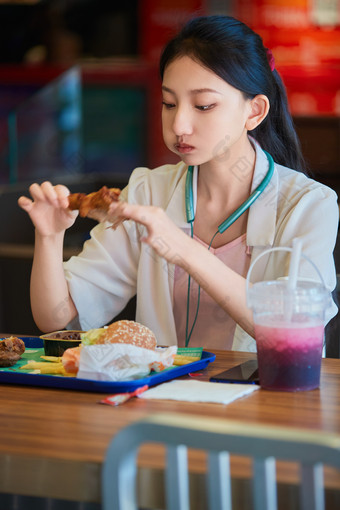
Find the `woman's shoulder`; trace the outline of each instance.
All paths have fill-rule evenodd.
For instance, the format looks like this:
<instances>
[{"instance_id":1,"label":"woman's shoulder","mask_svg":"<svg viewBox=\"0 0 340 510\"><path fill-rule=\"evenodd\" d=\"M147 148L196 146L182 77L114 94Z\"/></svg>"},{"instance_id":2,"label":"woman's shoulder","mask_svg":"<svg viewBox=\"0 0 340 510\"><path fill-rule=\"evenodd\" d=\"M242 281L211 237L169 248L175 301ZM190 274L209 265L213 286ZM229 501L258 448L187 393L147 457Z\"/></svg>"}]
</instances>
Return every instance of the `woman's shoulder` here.
<instances>
[{"instance_id":1,"label":"woman's shoulder","mask_svg":"<svg viewBox=\"0 0 340 510\"><path fill-rule=\"evenodd\" d=\"M164 201L167 201L183 180L187 170L187 166L182 161L176 164L166 164L152 169L145 167L139 167L134 169L129 179L128 186L122 191L122 196L129 201L136 202L151 203L154 205L163 205Z\"/></svg>"},{"instance_id":2,"label":"woman's shoulder","mask_svg":"<svg viewBox=\"0 0 340 510\"><path fill-rule=\"evenodd\" d=\"M289 197L297 199L303 195L310 194L319 198L328 198L332 200L337 200L337 194L333 189L318 181L311 176L275 162L275 187L278 186L278 190L279 196ZM264 152L256 140L250 137L250 139L256 151L257 165L260 172L263 172L263 165L267 164L267 160ZM272 189L273 185L268 187Z\"/></svg>"},{"instance_id":3,"label":"woman's shoulder","mask_svg":"<svg viewBox=\"0 0 340 510\"><path fill-rule=\"evenodd\" d=\"M158 167L152 169L145 167L138 167L134 169L131 175L130 180L135 180L139 178L152 180L156 180L159 178L171 180L177 175L182 175L187 169L187 165L181 161L176 164L165 164Z\"/></svg>"},{"instance_id":4,"label":"woman's shoulder","mask_svg":"<svg viewBox=\"0 0 340 510\"><path fill-rule=\"evenodd\" d=\"M337 193L330 187L316 180L312 176L278 164L276 164L279 180L279 185L281 190L285 190L286 193L304 195L310 193L317 195L321 198L336 200L338 199Z\"/></svg>"}]
</instances>

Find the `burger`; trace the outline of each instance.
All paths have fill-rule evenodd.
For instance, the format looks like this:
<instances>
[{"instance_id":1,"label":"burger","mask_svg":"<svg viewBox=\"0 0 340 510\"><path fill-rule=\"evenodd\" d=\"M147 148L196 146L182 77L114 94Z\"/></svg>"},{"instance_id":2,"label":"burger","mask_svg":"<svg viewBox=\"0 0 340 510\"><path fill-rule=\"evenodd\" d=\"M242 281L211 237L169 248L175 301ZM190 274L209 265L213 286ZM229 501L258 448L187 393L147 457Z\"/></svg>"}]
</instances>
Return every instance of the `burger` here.
<instances>
[{"instance_id":1,"label":"burger","mask_svg":"<svg viewBox=\"0 0 340 510\"><path fill-rule=\"evenodd\" d=\"M103 344L118 343L125 343L153 350L156 348L157 342L154 333L147 327L137 322L129 320L119 320L104 328L93 329L81 334L82 344L85 345Z\"/></svg>"},{"instance_id":2,"label":"burger","mask_svg":"<svg viewBox=\"0 0 340 510\"><path fill-rule=\"evenodd\" d=\"M154 351L157 345L157 341L153 332L147 327L137 322L129 320L121 320L113 323L107 327L103 328L92 329L80 334L82 342L79 347L67 349L62 356L62 362L64 367L67 372L74 373L78 373L80 353L83 346L94 345L117 344L128 344Z\"/></svg>"}]
</instances>

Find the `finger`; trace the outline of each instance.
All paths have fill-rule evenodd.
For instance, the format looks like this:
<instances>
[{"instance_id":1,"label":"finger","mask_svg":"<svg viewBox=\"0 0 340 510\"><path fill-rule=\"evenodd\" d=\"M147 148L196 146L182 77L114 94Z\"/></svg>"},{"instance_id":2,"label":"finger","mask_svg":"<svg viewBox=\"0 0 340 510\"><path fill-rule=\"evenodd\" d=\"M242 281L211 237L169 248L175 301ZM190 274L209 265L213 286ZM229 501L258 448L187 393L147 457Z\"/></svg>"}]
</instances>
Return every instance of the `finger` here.
<instances>
[{"instance_id":1,"label":"finger","mask_svg":"<svg viewBox=\"0 0 340 510\"><path fill-rule=\"evenodd\" d=\"M119 219L131 219L137 222L142 224L147 225L148 221L149 206L144 206L126 203L127 202L120 202L116 204L114 204L116 209L112 209L112 213Z\"/></svg>"},{"instance_id":2,"label":"finger","mask_svg":"<svg viewBox=\"0 0 340 510\"><path fill-rule=\"evenodd\" d=\"M33 201L27 197L23 196L21 196L18 200L18 204L21 208L27 212L29 212L31 209L33 205Z\"/></svg>"},{"instance_id":3,"label":"finger","mask_svg":"<svg viewBox=\"0 0 340 510\"><path fill-rule=\"evenodd\" d=\"M122 209L122 207L127 203L123 202L115 201L116 202L111 202L108 209L108 214L113 215L117 215Z\"/></svg>"},{"instance_id":4,"label":"finger","mask_svg":"<svg viewBox=\"0 0 340 510\"><path fill-rule=\"evenodd\" d=\"M126 215L123 211L124 211L120 204L121 203L115 202L110 204L108 209L106 213L106 217L107 221L111 222L112 226L117 223L120 223L126 219L128 219Z\"/></svg>"},{"instance_id":5,"label":"finger","mask_svg":"<svg viewBox=\"0 0 340 510\"><path fill-rule=\"evenodd\" d=\"M70 193L69 189L66 186L62 185L56 185L54 188L56 194L60 205L61 207L66 208L69 206L69 202L68 197Z\"/></svg>"},{"instance_id":6,"label":"finger","mask_svg":"<svg viewBox=\"0 0 340 510\"><path fill-rule=\"evenodd\" d=\"M58 198L56 191L53 185L48 181L46 181L41 184L41 189L44 194L45 198L50 204L55 206L59 205Z\"/></svg>"},{"instance_id":7,"label":"finger","mask_svg":"<svg viewBox=\"0 0 340 510\"><path fill-rule=\"evenodd\" d=\"M45 197L40 185L36 183L33 183L29 188L30 195L31 195L34 201L44 201L45 199Z\"/></svg>"},{"instance_id":8,"label":"finger","mask_svg":"<svg viewBox=\"0 0 340 510\"><path fill-rule=\"evenodd\" d=\"M54 188L58 196L58 197L67 196L70 194L70 190L64 185L60 184L57 184Z\"/></svg>"}]
</instances>

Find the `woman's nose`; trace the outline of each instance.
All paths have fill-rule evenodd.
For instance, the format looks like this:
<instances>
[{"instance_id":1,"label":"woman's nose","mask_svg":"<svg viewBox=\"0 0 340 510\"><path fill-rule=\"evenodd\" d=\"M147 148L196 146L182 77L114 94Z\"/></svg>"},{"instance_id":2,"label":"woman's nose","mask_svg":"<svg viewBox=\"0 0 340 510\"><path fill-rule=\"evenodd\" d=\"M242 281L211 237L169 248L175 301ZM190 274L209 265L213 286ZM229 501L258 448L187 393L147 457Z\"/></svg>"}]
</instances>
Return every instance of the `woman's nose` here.
<instances>
[{"instance_id":1,"label":"woman's nose","mask_svg":"<svg viewBox=\"0 0 340 510\"><path fill-rule=\"evenodd\" d=\"M174 133L178 136L188 135L192 134L193 129L192 120L190 113L188 112L186 108L177 108L174 115L173 120L173 129Z\"/></svg>"}]
</instances>

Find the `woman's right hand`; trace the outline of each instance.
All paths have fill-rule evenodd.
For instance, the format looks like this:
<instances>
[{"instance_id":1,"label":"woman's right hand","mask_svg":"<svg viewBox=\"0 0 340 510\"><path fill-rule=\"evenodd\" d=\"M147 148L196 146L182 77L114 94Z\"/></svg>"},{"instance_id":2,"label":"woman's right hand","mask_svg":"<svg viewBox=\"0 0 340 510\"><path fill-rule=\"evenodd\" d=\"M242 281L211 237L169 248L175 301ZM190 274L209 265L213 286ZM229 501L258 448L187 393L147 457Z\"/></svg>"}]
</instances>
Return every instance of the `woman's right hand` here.
<instances>
[{"instance_id":1,"label":"woman's right hand","mask_svg":"<svg viewBox=\"0 0 340 510\"><path fill-rule=\"evenodd\" d=\"M29 189L30 194L33 200L24 196L20 197L18 201L19 206L28 213L36 229L37 233L44 237L52 236L62 232L73 225L78 214L78 211L72 211L68 209L68 199L69 191L64 185L58 185L54 186L49 182L46 181L41 184L32 184Z\"/></svg>"}]
</instances>

